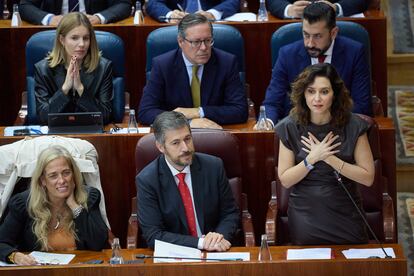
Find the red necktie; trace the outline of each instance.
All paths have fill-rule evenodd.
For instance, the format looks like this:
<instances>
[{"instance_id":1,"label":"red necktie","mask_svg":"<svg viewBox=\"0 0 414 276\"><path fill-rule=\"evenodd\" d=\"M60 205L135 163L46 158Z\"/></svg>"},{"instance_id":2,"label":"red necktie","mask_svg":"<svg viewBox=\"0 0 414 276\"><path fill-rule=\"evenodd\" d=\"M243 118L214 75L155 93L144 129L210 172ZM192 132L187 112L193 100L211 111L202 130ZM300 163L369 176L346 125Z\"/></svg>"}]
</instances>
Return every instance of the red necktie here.
<instances>
[{"instance_id":1,"label":"red necktie","mask_svg":"<svg viewBox=\"0 0 414 276\"><path fill-rule=\"evenodd\" d=\"M327 56L325 55L322 55L318 56L318 62L320 63L324 63L325 60Z\"/></svg>"},{"instance_id":2,"label":"red necktie","mask_svg":"<svg viewBox=\"0 0 414 276\"><path fill-rule=\"evenodd\" d=\"M185 173L179 173L176 175L179 180L178 188L185 208L186 217L190 235L197 237L196 223L195 218L194 210L193 206L190 192L188 187L186 183L185 182Z\"/></svg>"}]
</instances>

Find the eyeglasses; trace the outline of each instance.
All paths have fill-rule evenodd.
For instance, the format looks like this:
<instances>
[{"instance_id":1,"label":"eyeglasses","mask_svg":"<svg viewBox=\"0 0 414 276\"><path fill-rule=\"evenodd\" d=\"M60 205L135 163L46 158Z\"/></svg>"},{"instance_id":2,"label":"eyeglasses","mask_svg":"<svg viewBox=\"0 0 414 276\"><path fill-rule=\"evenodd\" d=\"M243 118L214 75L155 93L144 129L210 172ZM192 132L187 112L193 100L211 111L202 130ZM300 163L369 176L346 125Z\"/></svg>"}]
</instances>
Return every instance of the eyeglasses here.
<instances>
[{"instance_id":1,"label":"eyeglasses","mask_svg":"<svg viewBox=\"0 0 414 276\"><path fill-rule=\"evenodd\" d=\"M213 38L209 38L202 40L198 40L194 41L184 38L184 40L190 43L191 47L196 48L202 47L201 46L201 45L203 42L205 46L208 47L212 46L214 44L214 40Z\"/></svg>"}]
</instances>

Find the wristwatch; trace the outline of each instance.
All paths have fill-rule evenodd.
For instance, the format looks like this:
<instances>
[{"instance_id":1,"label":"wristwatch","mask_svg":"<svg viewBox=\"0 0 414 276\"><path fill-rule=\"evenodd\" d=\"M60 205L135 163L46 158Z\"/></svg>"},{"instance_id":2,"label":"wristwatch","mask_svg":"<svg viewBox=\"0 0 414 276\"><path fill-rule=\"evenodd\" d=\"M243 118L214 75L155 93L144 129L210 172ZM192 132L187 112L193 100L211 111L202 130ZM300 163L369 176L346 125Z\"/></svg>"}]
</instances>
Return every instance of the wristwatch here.
<instances>
[{"instance_id":1,"label":"wristwatch","mask_svg":"<svg viewBox=\"0 0 414 276\"><path fill-rule=\"evenodd\" d=\"M305 167L309 170L307 171L312 171L310 170L314 169L314 166L311 164L307 162L306 158L304 159L304 163Z\"/></svg>"}]
</instances>

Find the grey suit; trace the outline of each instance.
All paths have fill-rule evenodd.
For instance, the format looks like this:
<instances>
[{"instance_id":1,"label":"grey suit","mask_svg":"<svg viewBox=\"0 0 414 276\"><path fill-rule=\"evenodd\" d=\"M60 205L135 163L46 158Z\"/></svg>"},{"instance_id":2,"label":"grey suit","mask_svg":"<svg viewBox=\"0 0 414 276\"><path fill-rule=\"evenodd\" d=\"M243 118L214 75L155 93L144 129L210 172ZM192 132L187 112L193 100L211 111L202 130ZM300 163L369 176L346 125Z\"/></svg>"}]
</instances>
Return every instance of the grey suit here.
<instances>
[{"instance_id":1,"label":"grey suit","mask_svg":"<svg viewBox=\"0 0 414 276\"><path fill-rule=\"evenodd\" d=\"M165 160L165 155L161 155L139 173L136 178L138 205L138 218L141 229L149 247L154 247L155 239L186 246L197 247L198 238L189 235L184 208L175 180ZM239 226L239 211L235 203L224 169L223 163L220 158L200 153L195 153L191 167L190 165L194 202L197 218L202 234L213 232L221 233L225 239L231 242Z\"/></svg>"},{"instance_id":2,"label":"grey suit","mask_svg":"<svg viewBox=\"0 0 414 276\"><path fill-rule=\"evenodd\" d=\"M111 121L113 91L112 74L112 62L102 57L101 57L97 68L92 73L87 73L85 69L80 70L80 75L81 81L84 87L84 92L80 98L77 93L68 92L68 96L64 94L61 89L66 77L66 70L63 64L59 65L54 68L50 68L46 59L42 60L35 64L34 76L35 80L35 91L37 115L42 124L47 124L48 117L48 113L79 112L102 112L105 125Z\"/></svg>"}]
</instances>

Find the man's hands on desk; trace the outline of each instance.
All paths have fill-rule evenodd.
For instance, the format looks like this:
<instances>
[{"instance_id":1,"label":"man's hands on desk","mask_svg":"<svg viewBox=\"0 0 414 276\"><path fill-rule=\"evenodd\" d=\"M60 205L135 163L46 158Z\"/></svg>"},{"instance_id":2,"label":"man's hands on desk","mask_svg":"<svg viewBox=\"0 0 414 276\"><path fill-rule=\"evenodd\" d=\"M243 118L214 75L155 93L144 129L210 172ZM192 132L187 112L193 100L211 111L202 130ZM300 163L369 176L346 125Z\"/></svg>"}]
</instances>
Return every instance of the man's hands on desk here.
<instances>
[{"instance_id":1,"label":"man's hands on desk","mask_svg":"<svg viewBox=\"0 0 414 276\"><path fill-rule=\"evenodd\" d=\"M222 127L213 121L206 118L200 118L199 108L183 108L179 107L175 109L174 110L174 111L182 113L187 119L191 120L190 124L191 128L203 128L218 129L222 129Z\"/></svg>"},{"instance_id":2,"label":"man's hands on desk","mask_svg":"<svg viewBox=\"0 0 414 276\"><path fill-rule=\"evenodd\" d=\"M222 234L213 232L209 232L207 235L203 236L204 240L203 247L204 250L209 251L220 251L218 252L226 251L231 248L231 243L225 239L224 238Z\"/></svg>"}]
</instances>

